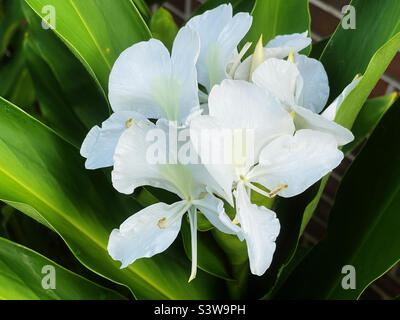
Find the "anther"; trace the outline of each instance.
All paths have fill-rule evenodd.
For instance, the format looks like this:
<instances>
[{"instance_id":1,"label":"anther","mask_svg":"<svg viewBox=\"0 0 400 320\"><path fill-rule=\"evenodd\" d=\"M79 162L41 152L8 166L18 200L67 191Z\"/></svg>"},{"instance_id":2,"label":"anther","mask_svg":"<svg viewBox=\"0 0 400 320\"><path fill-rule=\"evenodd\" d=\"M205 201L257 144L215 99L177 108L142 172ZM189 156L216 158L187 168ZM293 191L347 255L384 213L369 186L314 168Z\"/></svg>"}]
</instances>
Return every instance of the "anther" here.
<instances>
[{"instance_id":1,"label":"anther","mask_svg":"<svg viewBox=\"0 0 400 320\"><path fill-rule=\"evenodd\" d=\"M278 193L288 188L288 185L286 184L280 184L278 185L272 190L271 191L269 194L271 198L275 197Z\"/></svg>"},{"instance_id":2,"label":"anther","mask_svg":"<svg viewBox=\"0 0 400 320\"><path fill-rule=\"evenodd\" d=\"M133 123L133 119L131 118L125 122L125 127L127 128L131 127Z\"/></svg>"},{"instance_id":3,"label":"anther","mask_svg":"<svg viewBox=\"0 0 400 320\"><path fill-rule=\"evenodd\" d=\"M167 228L166 224L166 220L167 220L165 216L164 218L160 219L157 224L157 226L161 229L165 229Z\"/></svg>"}]
</instances>

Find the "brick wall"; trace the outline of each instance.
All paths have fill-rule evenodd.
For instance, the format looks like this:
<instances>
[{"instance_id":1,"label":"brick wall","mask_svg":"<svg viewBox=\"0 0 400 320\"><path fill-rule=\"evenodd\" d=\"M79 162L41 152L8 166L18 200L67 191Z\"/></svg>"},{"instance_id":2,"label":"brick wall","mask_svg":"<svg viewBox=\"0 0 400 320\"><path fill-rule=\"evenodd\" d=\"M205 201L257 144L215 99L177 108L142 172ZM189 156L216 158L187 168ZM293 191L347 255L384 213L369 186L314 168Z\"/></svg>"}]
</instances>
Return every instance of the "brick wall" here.
<instances>
[{"instance_id":1,"label":"brick wall","mask_svg":"<svg viewBox=\"0 0 400 320\"><path fill-rule=\"evenodd\" d=\"M351 154L345 158L340 166L332 173L320 202L304 234L301 239L301 245L306 246L312 246L319 242L324 236L326 231L329 214L337 188L345 171L354 159L355 154ZM342 16L341 9L351 1L348 0L310 0L310 11L312 20L311 29L311 35L314 41L318 41L331 35L336 28ZM400 295L400 264L396 264L387 274L376 281L363 293L361 299L391 299ZM394 91L400 91L400 54L399 52L373 91L371 97L379 96L390 93ZM163 6L170 11L179 25L181 25L189 18L191 14L204 0L173 0L164 2ZM156 10L158 6L153 4L152 11Z\"/></svg>"}]
</instances>

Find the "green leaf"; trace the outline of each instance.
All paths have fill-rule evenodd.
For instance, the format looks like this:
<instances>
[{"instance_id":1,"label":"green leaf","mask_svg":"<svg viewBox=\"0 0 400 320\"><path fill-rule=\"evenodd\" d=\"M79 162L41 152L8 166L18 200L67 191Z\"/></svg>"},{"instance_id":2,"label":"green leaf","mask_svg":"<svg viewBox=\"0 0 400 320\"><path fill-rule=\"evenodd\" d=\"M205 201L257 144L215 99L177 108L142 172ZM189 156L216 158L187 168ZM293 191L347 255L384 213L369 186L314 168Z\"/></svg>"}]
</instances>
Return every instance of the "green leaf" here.
<instances>
[{"instance_id":1,"label":"green leaf","mask_svg":"<svg viewBox=\"0 0 400 320\"><path fill-rule=\"evenodd\" d=\"M150 33L143 19L138 10L131 0L121 0L117 1L101 0L82 1L72 0L25 0L39 16L43 17L47 16L42 13L42 8L47 5L53 6L56 12L55 27L54 31L79 58L90 73L101 86L106 96L108 90L108 80L111 69L115 61L122 51L137 42L149 39ZM51 26L51 21L47 21Z\"/></svg>"},{"instance_id":2,"label":"green leaf","mask_svg":"<svg viewBox=\"0 0 400 320\"><path fill-rule=\"evenodd\" d=\"M355 137L354 141L344 146L342 151L346 154L350 152L362 142L375 128L384 115L398 98L398 94L396 91L395 93L369 100L365 103L357 117L352 129L352 131Z\"/></svg>"},{"instance_id":3,"label":"green leaf","mask_svg":"<svg viewBox=\"0 0 400 320\"><path fill-rule=\"evenodd\" d=\"M400 238L398 230L400 229L400 184L400 154L399 149L395 144L395 137L400 137L400 129L398 122L400 115L400 104L396 103L386 114L363 149L351 166L344 178L339 188L334 206L331 212L327 235L325 239L317 245L295 270L278 294L278 298L327 299L357 299L369 284L386 272L400 259ZM346 265L351 265L355 267L356 275L356 288L345 290L340 286L344 275L341 268Z\"/></svg>"},{"instance_id":4,"label":"green leaf","mask_svg":"<svg viewBox=\"0 0 400 320\"><path fill-rule=\"evenodd\" d=\"M3 238L0 238L0 299L5 300L122 300L124 297L113 291L100 286L60 266L34 251ZM41 283L48 284L46 277L54 271L55 289L48 289L43 287ZM53 271L49 271L49 266Z\"/></svg>"},{"instance_id":5,"label":"green leaf","mask_svg":"<svg viewBox=\"0 0 400 320\"><path fill-rule=\"evenodd\" d=\"M215 276L227 280L233 280L229 267L228 259L223 251L219 248L212 235L211 232L197 232L197 236L198 240L197 242L198 250L198 267L202 270ZM188 222L186 216L182 221L182 227L181 231L183 240L184 247L187 257L191 260L192 256L191 249L191 237L190 226Z\"/></svg>"},{"instance_id":6,"label":"green leaf","mask_svg":"<svg viewBox=\"0 0 400 320\"><path fill-rule=\"evenodd\" d=\"M2 5L4 10L4 14L0 18L0 59L3 56L11 40L17 31L23 21L23 16L20 5L20 0L4 0L0 3L0 7Z\"/></svg>"},{"instance_id":7,"label":"green leaf","mask_svg":"<svg viewBox=\"0 0 400 320\"><path fill-rule=\"evenodd\" d=\"M132 0L139 11L143 18L146 22L147 23L150 21L151 15L150 11L148 6L144 0Z\"/></svg>"},{"instance_id":8,"label":"green leaf","mask_svg":"<svg viewBox=\"0 0 400 320\"><path fill-rule=\"evenodd\" d=\"M102 92L90 75L81 63L52 31L48 30L43 30L41 20L28 5L24 3L23 10L25 16L29 24L27 40L30 44L29 48L33 53L40 64L46 64L38 76L44 79L47 86L41 86L38 92L41 96L46 95L45 100L48 102L46 111L51 113L53 118L57 117L62 118L58 113L60 108L65 107L62 111L65 115L69 111L69 118L78 118L85 126L88 129L104 121L109 115L107 102ZM39 69L35 64L34 58L28 51L27 58L32 61L31 68ZM45 102L39 96L39 103ZM51 127L58 132L58 127ZM83 138L82 136L79 142L82 142Z\"/></svg>"},{"instance_id":9,"label":"green leaf","mask_svg":"<svg viewBox=\"0 0 400 320\"><path fill-rule=\"evenodd\" d=\"M341 106L340 111L337 115L335 121L350 129L364 103L400 47L400 2L396 0L390 0L382 2L374 1L353 0L350 4L356 8L356 29L344 29L340 24L328 43L320 59L326 68L331 86L331 101L337 96L357 74L364 74L363 78L357 86L346 98Z\"/></svg>"},{"instance_id":10,"label":"green leaf","mask_svg":"<svg viewBox=\"0 0 400 320\"><path fill-rule=\"evenodd\" d=\"M36 95L39 101L39 107L46 124L48 125L56 131L68 141L77 147L81 144L87 132L87 130L81 121L75 115L63 97L62 89L49 68L40 56L35 53L35 46L32 41L26 40L25 45L26 58L29 69L34 81Z\"/></svg>"},{"instance_id":11,"label":"green leaf","mask_svg":"<svg viewBox=\"0 0 400 320\"><path fill-rule=\"evenodd\" d=\"M168 11L161 7L153 14L150 23L150 29L154 38L159 39L169 50L171 53L173 43L176 35L178 32L178 28L172 16Z\"/></svg>"},{"instance_id":12,"label":"green leaf","mask_svg":"<svg viewBox=\"0 0 400 320\"><path fill-rule=\"evenodd\" d=\"M253 20L252 26L245 38L244 42L253 42L253 47L261 35L263 35L263 44L266 45L267 43L278 35L297 33L301 33L306 31L310 31L310 16L308 6L308 0L278 0L272 1L256 0L254 8L252 12Z\"/></svg>"},{"instance_id":13,"label":"green leaf","mask_svg":"<svg viewBox=\"0 0 400 320\"><path fill-rule=\"evenodd\" d=\"M253 9L256 0L207 0L195 11L193 15L198 15L203 13L208 10L214 9L222 4L229 3L232 5L234 14L238 12L251 12Z\"/></svg>"},{"instance_id":14,"label":"green leaf","mask_svg":"<svg viewBox=\"0 0 400 320\"><path fill-rule=\"evenodd\" d=\"M125 269L120 269L120 262L112 260L107 251L107 245L110 232L141 207L132 198L118 194L101 171L94 172L84 169L84 160L79 154L78 150L61 138L53 131L6 101L0 98L0 199L42 223L58 233L63 238L78 260L91 270L112 281L129 287L138 299L211 299L224 296L224 286L219 280L199 271L197 279L188 285L187 281L190 271L190 263L184 255L182 248L177 247L178 242L164 253L149 259L141 259Z\"/></svg>"}]
</instances>

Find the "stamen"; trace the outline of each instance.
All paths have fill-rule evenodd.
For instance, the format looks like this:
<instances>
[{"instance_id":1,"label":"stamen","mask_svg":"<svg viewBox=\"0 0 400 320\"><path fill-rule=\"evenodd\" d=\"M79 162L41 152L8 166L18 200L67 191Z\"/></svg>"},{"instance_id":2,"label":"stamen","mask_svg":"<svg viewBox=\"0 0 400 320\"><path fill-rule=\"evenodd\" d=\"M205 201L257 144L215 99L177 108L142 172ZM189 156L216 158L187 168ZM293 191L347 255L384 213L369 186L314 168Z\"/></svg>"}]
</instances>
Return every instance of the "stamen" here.
<instances>
[{"instance_id":1,"label":"stamen","mask_svg":"<svg viewBox=\"0 0 400 320\"><path fill-rule=\"evenodd\" d=\"M280 184L274 188L269 194L270 194L271 198L274 197L280 192L288 188L288 185L286 184Z\"/></svg>"},{"instance_id":2,"label":"stamen","mask_svg":"<svg viewBox=\"0 0 400 320\"><path fill-rule=\"evenodd\" d=\"M244 181L245 186L258 193L266 197L271 198L270 194L259 188L247 181Z\"/></svg>"},{"instance_id":3,"label":"stamen","mask_svg":"<svg viewBox=\"0 0 400 320\"><path fill-rule=\"evenodd\" d=\"M233 78L238 67L241 61L241 60L246 53L248 51L252 44L252 42L247 42L239 53L237 57L236 57L229 73L229 75L232 79Z\"/></svg>"},{"instance_id":4,"label":"stamen","mask_svg":"<svg viewBox=\"0 0 400 320\"><path fill-rule=\"evenodd\" d=\"M295 110L293 110L290 112L290 116L292 117L292 120L295 116Z\"/></svg>"},{"instance_id":5,"label":"stamen","mask_svg":"<svg viewBox=\"0 0 400 320\"><path fill-rule=\"evenodd\" d=\"M233 220L232 223L236 225L240 224L239 223L239 220L237 215L236 215Z\"/></svg>"},{"instance_id":6,"label":"stamen","mask_svg":"<svg viewBox=\"0 0 400 320\"><path fill-rule=\"evenodd\" d=\"M354 77L353 81L354 81L362 77L362 74L358 74Z\"/></svg>"},{"instance_id":7,"label":"stamen","mask_svg":"<svg viewBox=\"0 0 400 320\"><path fill-rule=\"evenodd\" d=\"M180 218L185 214L192 205L191 201L189 201L182 210L175 214L174 214L168 221L166 217L164 217L158 221L157 226L161 229L166 229L172 225Z\"/></svg>"},{"instance_id":8,"label":"stamen","mask_svg":"<svg viewBox=\"0 0 400 320\"><path fill-rule=\"evenodd\" d=\"M131 127L133 123L133 119L131 118L125 122L125 126L126 128L130 128Z\"/></svg>"},{"instance_id":9,"label":"stamen","mask_svg":"<svg viewBox=\"0 0 400 320\"><path fill-rule=\"evenodd\" d=\"M265 192L265 191L261 189L249 182L244 178L242 180L245 186L256 192L269 198L273 198L280 192L288 188L288 185L286 184L280 184L278 185L269 192Z\"/></svg>"},{"instance_id":10,"label":"stamen","mask_svg":"<svg viewBox=\"0 0 400 320\"><path fill-rule=\"evenodd\" d=\"M287 60L288 62L292 62L293 64L294 60L294 55L293 50L291 50Z\"/></svg>"}]
</instances>

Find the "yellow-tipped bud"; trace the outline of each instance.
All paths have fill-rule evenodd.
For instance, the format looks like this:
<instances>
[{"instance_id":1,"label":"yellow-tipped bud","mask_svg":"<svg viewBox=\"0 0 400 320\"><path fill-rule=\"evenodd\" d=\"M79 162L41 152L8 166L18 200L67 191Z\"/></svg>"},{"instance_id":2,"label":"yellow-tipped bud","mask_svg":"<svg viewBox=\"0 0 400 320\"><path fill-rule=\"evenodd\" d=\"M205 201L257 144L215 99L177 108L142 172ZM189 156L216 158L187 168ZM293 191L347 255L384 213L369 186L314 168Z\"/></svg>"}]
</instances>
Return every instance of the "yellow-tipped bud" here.
<instances>
[{"instance_id":1,"label":"yellow-tipped bud","mask_svg":"<svg viewBox=\"0 0 400 320\"><path fill-rule=\"evenodd\" d=\"M288 61L293 63L294 61L294 54L293 50L291 50L287 60Z\"/></svg>"},{"instance_id":2,"label":"yellow-tipped bud","mask_svg":"<svg viewBox=\"0 0 400 320\"><path fill-rule=\"evenodd\" d=\"M253 52L251 67L249 76L249 80L251 83L252 79L252 75L256 68L265 61L264 50L263 44L262 35L261 35L256 45L254 53Z\"/></svg>"},{"instance_id":3,"label":"yellow-tipped bud","mask_svg":"<svg viewBox=\"0 0 400 320\"><path fill-rule=\"evenodd\" d=\"M295 116L295 110L293 110L290 112L290 115L293 119Z\"/></svg>"},{"instance_id":4,"label":"yellow-tipped bud","mask_svg":"<svg viewBox=\"0 0 400 320\"><path fill-rule=\"evenodd\" d=\"M362 74L358 74L354 77L353 81L357 80L357 79L361 78Z\"/></svg>"}]
</instances>

